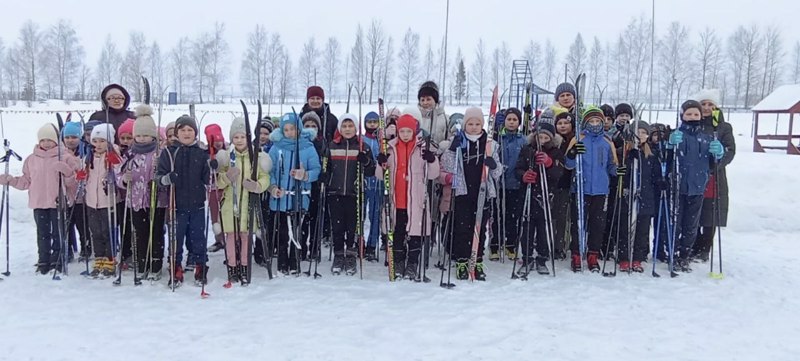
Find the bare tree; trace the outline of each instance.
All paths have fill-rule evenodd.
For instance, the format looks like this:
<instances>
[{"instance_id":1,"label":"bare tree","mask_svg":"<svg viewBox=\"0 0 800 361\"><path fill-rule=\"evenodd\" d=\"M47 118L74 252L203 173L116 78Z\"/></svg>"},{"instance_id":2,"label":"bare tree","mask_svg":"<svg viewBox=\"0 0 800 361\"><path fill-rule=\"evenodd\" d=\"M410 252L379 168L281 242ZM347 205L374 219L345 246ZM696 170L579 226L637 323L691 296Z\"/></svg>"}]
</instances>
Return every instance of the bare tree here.
<instances>
[{"instance_id":1,"label":"bare tree","mask_svg":"<svg viewBox=\"0 0 800 361\"><path fill-rule=\"evenodd\" d=\"M452 90L450 93L451 97L455 98L456 103L461 105L467 95L466 90L467 81L466 76L466 70L464 64L464 58L460 46L457 50L453 70L453 77L455 81L451 83Z\"/></svg>"},{"instance_id":2,"label":"bare tree","mask_svg":"<svg viewBox=\"0 0 800 361\"><path fill-rule=\"evenodd\" d=\"M193 41L191 51L191 61L190 65L192 70L195 91L200 103L204 102L203 94L207 87L209 86L208 79L210 72L210 52L211 44L213 41L211 34L207 33L201 33L197 40Z\"/></svg>"},{"instance_id":3,"label":"bare tree","mask_svg":"<svg viewBox=\"0 0 800 361\"><path fill-rule=\"evenodd\" d=\"M350 72L356 86L363 89L366 85L366 71L367 67L365 50L363 29L359 23L356 32L356 40L350 52Z\"/></svg>"},{"instance_id":4,"label":"bare tree","mask_svg":"<svg viewBox=\"0 0 800 361\"><path fill-rule=\"evenodd\" d=\"M78 73L78 94L77 99L82 100L87 100L88 88L90 84L92 74L90 69L86 65L82 65L80 70Z\"/></svg>"},{"instance_id":5,"label":"bare tree","mask_svg":"<svg viewBox=\"0 0 800 361\"><path fill-rule=\"evenodd\" d=\"M510 49L508 46L507 42L503 41L500 48L499 59L501 68L500 71L502 78L503 89L507 89L510 85L506 82L510 81L510 77L512 62L512 57Z\"/></svg>"},{"instance_id":6,"label":"bare tree","mask_svg":"<svg viewBox=\"0 0 800 361\"><path fill-rule=\"evenodd\" d=\"M499 48L495 48L492 53L491 58L491 68L490 72L491 78L493 85L498 86L502 86L502 89L506 89L503 83L502 74L502 63L500 50Z\"/></svg>"},{"instance_id":7,"label":"bare tree","mask_svg":"<svg viewBox=\"0 0 800 361\"><path fill-rule=\"evenodd\" d=\"M266 93L266 74L268 58L271 56L267 53L269 42L269 35L263 25L256 25L255 29L248 34L247 48L242 59L240 74L240 83L242 88L249 97L266 101L264 98Z\"/></svg>"},{"instance_id":8,"label":"bare tree","mask_svg":"<svg viewBox=\"0 0 800 361\"><path fill-rule=\"evenodd\" d=\"M479 105L483 106L483 97L484 91L489 89L483 89L486 87L488 62L484 41L480 37L475 49L475 58L472 64L471 75L472 81L474 85L478 90Z\"/></svg>"},{"instance_id":9,"label":"bare tree","mask_svg":"<svg viewBox=\"0 0 800 361\"><path fill-rule=\"evenodd\" d=\"M434 69L438 68L438 65L435 59L430 38L429 37L427 50L425 54L425 58L423 68L424 73L424 77L425 81L433 79Z\"/></svg>"},{"instance_id":10,"label":"bare tree","mask_svg":"<svg viewBox=\"0 0 800 361\"><path fill-rule=\"evenodd\" d=\"M367 36L367 51L366 55L367 59L367 64L369 71L369 103L372 104L373 92L373 88L375 84L375 71L377 67L383 59L384 53L384 47L387 40L382 23L380 20L373 19L370 26Z\"/></svg>"},{"instance_id":11,"label":"bare tree","mask_svg":"<svg viewBox=\"0 0 800 361\"><path fill-rule=\"evenodd\" d=\"M594 95L594 99L598 99L602 96L600 94L601 88L600 84L604 83L603 74L603 63L604 59L603 48L598 38L594 37L593 45L592 46L589 57L588 62L589 71L591 76L590 91Z\"/></svg>"},{"instance_id":12,"label":"bare tree","mask_svg":"<svg viewBox=\"0 0 800 361\"><path fill-rule=\"evenodd\" d=\"M46 37L46 53L51 62L52 68L57 78L59 99L66 99L64 94L69 92L73 81L81 67L82 61L84 54L84 49L80 44L75 29L69 20L61 19L52 27Z\"/></svg>"},{"instance_id":13,"label":"bare tree","mask_svg":"<svg viewBox=\"0 0 800 361\"><path fill-rule=\"evenodd\" d=\"M569 79L576 79L579 74L585 72L585 66L587 51L580 33L578 33L573 43L570 47L565 61L568 65Z\"/></svg>"},{"instance_id":14,"label":"bare tree","mask_svg":"<svg viewBox=\"0 0 800 361\"><path fill-rule=\"evenodd\" d=\"M7 103L8 97L7 93L2 89L5 85L5 71L3 62L5 61L5 46L3 42L2 38L0 38L0 106L5 107L9 106Z\"/></svg>"},{"instance_id":15,"label":"bare tree","mask_svg":"<svg viewBox=\"0 0 800 361\"><path fill-rule=\"evenodd\" d=\"M405 94L405 102L408 103L409 101L411 89L419 82L418 70L419 54L419 35L408 28L403 39L403 44L398 54L400 65L400 76Z\"/></svg>"},{"instance_id":16,"label":"bare tree","mask_svg":"<svg viewBox=\"0 0 800 361\"><path fill-rule=\"evenodd\" d=\"M6 52L6 57L3 66L7 79L9 91L9 98L17 100L21 99L24 87L25 75L25 64L23 64L19 47L10 47Z\"/></svg>"},{"instance_id":17,"label":"bare tree","mask_svg":"<svg viewBox=\"0 0 800 361\"><path fill-rule=\"evenodd\" d=\"M394 57L393 41L393 37L389 36L386 43L386 47L384 55L383 60L380 67L381 73L380 93L383 98L387 98L387 95L390 90L392 85L392 81L391 81L393 73L392 70L392 61Z\"/></svg>"},{"instance_id":18,"label":"bare tree","mask_svg":"<svg viewBox=\"0 0 800 361\"><path fill-rule=\"evenodd\" d=\"M549 89L554 86L558 83L558 72L556 68L557 51L555 47L549 39L547 39L545 47L544 67L545 79L545 88Z\"/></svg>"},{"instance_id":19,"label":"bare tree","mask_svg":"<svg viewBox=\"0 0 800 361\"><path fill-rule=\"evenodd\" d=\"M214 103L222 100L217 98L217 89L224 80L227 74L228 58L229 46L224 37L225 27L224 23L216 22L214 31L210 38L210 42L208 45L208 58L209 62L208 73L208 83L210 87L211 99Z\"/></svg>"},{"instance_id":20,"label":"bare tree","mask_svg":"<svg viewBox=\"0 0 800 361\"><path fill-rule=\"evenodd\" d=\"M141 76L145 75L147 50L146 40L144 34L140 32L132 31L129 36L129 42L127 51L124 58L124 65L122 70L123 80L132 91L132 97L136 100L141 101L143 96Z\"/></svg>"},{"instance_id":21,"label":"bare tree","mask_svg":"<svg viewBox=\"0 0 800 361\"><path fill-rule=\"evenodd\" d=\"M280 75L284 70L283 57L285 53L288 59L285 48L282 43L280 33L273 33L269 46L266 74L266 83L268 94L268 113L276 90L280 87Z\"/></svg>"},{"instance_id":22,"label":"bare tree","mask_svg":"<svg viewBox=\"0 0 800 361\"><path fill-rule=\"evenodd\" d=\"M543 60L541 47L539 43L532 40L530 40L527 45L523 54L523 58L528 61L531 72L532 79L535 81L540 77L541 73L542 66Z\"/></svg>"},{"instance_id":23,"label":"bare tree","mask_svg":"<svg viewBox=\"0 0 800 361\"><path fill-rule=\"evenodd\" d=\"M763 71L763 77L761 83L761 93L759 99L763 99L767 95L773 91L780 76L782 71L782 60L785 54L783 50L783 44L780 29L774 25L767 28L762 41L765 53L765 57Z\"/></svg>"},{"instance_id":24,"label":"bare tree","mask_svg":"<svg viewBox=\"0 0 800 361\"><path fill-rule=\"evenodd\" d=\"M754 86L758 79L758 70L761 65L759 60L761 59L762 45L760 41L760 31L756 25L752 25L749 29L740 25L729 39L728 46L729 56L733 67L734 81L736 100L739 100L743 90L744 94L744 106L748 108L751 98L751 92L754 92Z\"/></svg>"},{"instance_id":25,"label":"bare tree","mask_svg":"<svg viewBox=\"0 0 800 361\"><path fill-rule=\"evenodd\" d=\"M279 80L278 89L279 94L280 104L285 104L288 97L292 95L291 92L292 84L292 64L290 56L287 49L283 48L283 52L277 56L281 57L280 58Z\"/></svg>"},{"instance_id":26,"label":"bare tree","mask_svg":"<svg viewBox=\"0 0 800 361\"><path fill-rule=\"evenodd\" d=\"M303 46L303 48L297 65L299 78L303 83L304 88L317 84L316 79L316 71L318 55L318 49L317 49L315 40L312 36Z\"/></svg>"},{"instance_id":27,"label":"bare tree","mask_svg":"<svg viewBox=\"0 0 800 361\"><path fill-rule=\"evenodd\" d=\"M160 103L163 99L166 82L165 75L165 70L164 59L159 44L155 41L153 41L150 47L147 59L148 77L151 84L152 97Z\"/></svg>"},{"instance_id":28,"label":"bare tree","mask_svg":"<svg viewBox=\"0 0 800 361\"><path fill-rule=\"evenodd\" d=\"M42 46L42 34L38 25L31 20L27 20L23 25L20 31L19 39L21 43L19 50L20 62L24 64L25 74L25 91L24 100L33 101L37 99L37 82L36 77L41 60Z\"/></svg>"},{"instance_id":29,"label":"bare tree","mask_svg":"<svg viewBox=\"0 0 800 361\"><path fill-rule=\"evenodd\" d=\"M325 51L325 57L324 70L326 74L328 96L332 101L336 95L336 85L339 79L339 67L341 52L341 47L337 38L333 37L329 37L326 44Z\"/></svg>"},{"instance_id":30,"label":"bare tree","mask_svg":"<svg viewBox=\"0 0 800 361\"><path fill-rule=\"evenodd\" d=\"M186 102L184 88L191 80L191 71L190 67L192 63L190 57L192 49L192 44L188 37L183 37L178 40L178 42L171 52L170 57L170 62L172 78L172 87L177 93L179 102Z\"/></svg>"},{"instance_id":31,"label":"bare tree","mask_svg":"<svg viewBox=\"0 0 800 361\"><path fill-rule=\"evenodd\" d=\"M720 50L719 39L713 29L706 27L704 31L700 33L700 41L699 48L701 55L699 64L700 66L700 71L702 75L701 79L700 88L706 88L706 84L710 83L711 88L715 86L714 80L719 70L718 63L720 55Z\"/></svg>"},{"instance_id":32,"label":"bare tree","mask_svg":"<svg viewBox=\"0 0 800 361\"><path fill-rule=\"evenodd\" d=\"M673 97L676 91L680 95L681 89L685 82L692 74L690 71L691 66L690 57L685 56L686 39L689 37L688 29L677 22L673 22L669 25L667 34L659 42L657 47L658 51L658 60L662 82L661 88L668 96L669 101L668 106L672 108Z\"/></svg>"},{"instance_id":33,"label":"bare tree","mask_svg":"<svg viewBox=\"0 0 800 361\"><path fill-rule=\"evenodd\" d=\"M792 82L796 84L800 82L800 40L795 43L793 54L794 52L794 61Z\"/></svg>"}]
</instances>

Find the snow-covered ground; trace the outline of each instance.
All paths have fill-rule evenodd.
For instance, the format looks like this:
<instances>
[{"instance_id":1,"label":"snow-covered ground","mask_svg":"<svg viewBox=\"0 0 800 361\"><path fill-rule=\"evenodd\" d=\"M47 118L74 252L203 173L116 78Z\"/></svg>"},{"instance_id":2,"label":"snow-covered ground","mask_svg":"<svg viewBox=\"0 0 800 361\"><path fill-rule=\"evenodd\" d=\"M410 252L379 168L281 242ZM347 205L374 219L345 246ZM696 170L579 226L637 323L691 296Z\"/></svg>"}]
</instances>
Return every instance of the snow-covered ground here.
<instances>
[{"instance_id":1,"label":"snow-covered ground","mask_svg":"<svg viewBox=\"0 0 800 361\"><path fill-rule=\"evenodd\" d=\"M750 113L730 115L739 148L735 159L728 168L731 197L729 226L723 232L724 280L709 279L707 264L695 264L695 273L655 279L647 273L605 278L595 274L572 274L566 262L557 264L557 277L532 277L526 282L509 279L512 263L489 263L487 283L460 282L452 291L438 287L439 271L431 270L432 284L389 283L383 265L367 264L363 278L329 275L327 255L320 266L323 279L281 277L267 282L265 269L257 268L250 288L222 289L225 275L221 253L211 254L210 299L200 299L198 289L188 284L173 293L163 283L134 287L127 272L120 287L113 287L110 280L89 280L78 275L82 264L70 264L71 275L58 282L33 273L36 259L35 228L25 192L11 190L11 276L0 282L0 360L82 360L100 358L118 360L164 360L168 359L213 360L255 359L278 360L364 360L368 359L437 360L457 359L466 360L532 359L553 360L795 360L800 350L796 337L800 334L800 289L797 237L797 180L800 175L800 158L777 153L751 153ZM23 157L31 153L39 125L55 119L51 114L14 112L76 109L95 110L96 104L51 105L12 108L3 113L6 137ZM198 106L198 114L211 110L204 122L220 122L226 130L237 105ZM183 105L165 110L164 123L189 110ZM11 174L21 174L21 162L11 163ZM671 112L660 114L667 124L675 121ZM335 104L336 115L344 111L344 105ZM658 270L666 276L666 267L659 263Z\"/></svg>"}]
</instances>

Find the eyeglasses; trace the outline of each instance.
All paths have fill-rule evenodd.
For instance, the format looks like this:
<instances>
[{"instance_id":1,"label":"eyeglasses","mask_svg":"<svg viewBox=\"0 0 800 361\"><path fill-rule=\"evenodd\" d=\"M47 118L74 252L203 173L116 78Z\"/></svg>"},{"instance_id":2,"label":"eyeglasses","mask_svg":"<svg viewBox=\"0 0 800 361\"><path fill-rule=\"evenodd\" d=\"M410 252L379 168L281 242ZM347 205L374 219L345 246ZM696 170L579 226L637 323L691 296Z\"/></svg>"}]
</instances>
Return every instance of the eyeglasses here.
<instances>
[{"instance_id":1,"label":"eyeglasses","mask_svg":"<svg viewBox=\"0 0 800 361\"><path fill-rule=\"evenodd\" d=\"M124 101L125 99L125 97L121 96L112 96L105 99L108 101Z\"/></svg>"}]
</instances>

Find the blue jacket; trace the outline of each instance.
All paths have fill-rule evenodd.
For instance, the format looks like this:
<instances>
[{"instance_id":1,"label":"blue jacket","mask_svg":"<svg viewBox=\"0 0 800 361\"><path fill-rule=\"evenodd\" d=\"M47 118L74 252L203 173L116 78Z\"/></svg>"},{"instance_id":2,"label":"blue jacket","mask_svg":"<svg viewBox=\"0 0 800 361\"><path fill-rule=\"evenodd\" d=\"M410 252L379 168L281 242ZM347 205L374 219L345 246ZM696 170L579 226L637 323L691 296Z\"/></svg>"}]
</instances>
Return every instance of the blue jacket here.
<instances>
[{"instance_id":1,"label":"blue jacket","mask_svg":"<svg viewBox=\"0 0 800 361\"><path fill-rule=\"evenodd\" d=\"M506 190L516 190L521 188L521 183L515 174L515 170L520 153L522 149L527 143L526 137L521 132L507 132L504 127L500 132L500 137L499 141L500 145L500 155L504 168L504 185Z\"/></svg>"},{"instance_id":2,"label":"blue jacket","mask_svg":"<svg viewBox=\"0 0 800 361\"><path fill-rule=\"evenodd\" d=\"M276 129L269 135L273 145L269 152L273 165L270 174L272 184L286 191L294 191L296 180L289 174L295 163L295 148L297 140L284 138L282 127ZM306 170L308 177L306 181L299 181L302 194L301 206L303 210L308 210L310 199L311 184L317 180L321 171L320 160L312 141L316 136L316 129L303 129L300 134L299 145L299 158L301 166ZM281 198L270 197L270 210L275 211L286 212L293 211L295 195L286 195Z\"/></svg>"},{"instance_id":3,"label":"blue jacket","mask_svg":"<svg viewBox=\"0 0 800 361\"><path fill-rule=\"evenodd\" d=\"M588 131L583 131L581 140L584 144L586 148L586 153L581 156L582 160L583 185L584 195L607 195L609 191L610 176L616 176L617 162L616 150L611 140L602 133L598 134L589 133ZM577 159L571 159L567 156L565 165L567 169L575 169L577 165ZM567 149L568 151L573 147L576 142L573 137ZM571 191L575 193L577 188L574 180Z\"/></svg>"},{"instance_id":4,"label":"blue jacket","mask_svg":"<svg viewBox=\"0 0 800 361\"><path fill-rule=\"evenodd\" d=\"M710 143L713 139L713 135L709 132L705 131L703 125L698 122L691 123L683 122L678 129L684 133L683 140L677 147L680 179L679 190L680 194L692 196L699 195L703 195L709 178L713 156L709 151Z\"/></svg>"}]
</instances>

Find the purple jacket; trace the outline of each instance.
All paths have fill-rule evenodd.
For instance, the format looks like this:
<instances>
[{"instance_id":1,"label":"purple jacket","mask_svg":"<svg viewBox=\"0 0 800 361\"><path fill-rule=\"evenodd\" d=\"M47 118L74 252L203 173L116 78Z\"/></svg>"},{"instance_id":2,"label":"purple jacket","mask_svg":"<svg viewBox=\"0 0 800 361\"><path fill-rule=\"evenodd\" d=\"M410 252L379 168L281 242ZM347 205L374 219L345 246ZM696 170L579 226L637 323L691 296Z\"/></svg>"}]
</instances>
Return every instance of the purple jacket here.
<instances>
[{"instance_id":1,"label":"purple jacket","mask_svg":"<svg viewBox=\"0 0 800 361\"><path fill-rule=\"evenodd\" d=\"M117 187L125 189L130 185L130 192L127 196L126 201L126 206L136 211L151 208L151 180L153 180L156 169L157 156L155 150L148 153L139 154L129 151L127 158L123 162L125 166L118 175L117 180ZM166 208L168 204L168 188L162 187L157 187L158 190L156 195L157 199L156 204L157 208ZM125 184L124 181L126 174L130 174L130 184Z\"/></svg>"}]
</instances>

